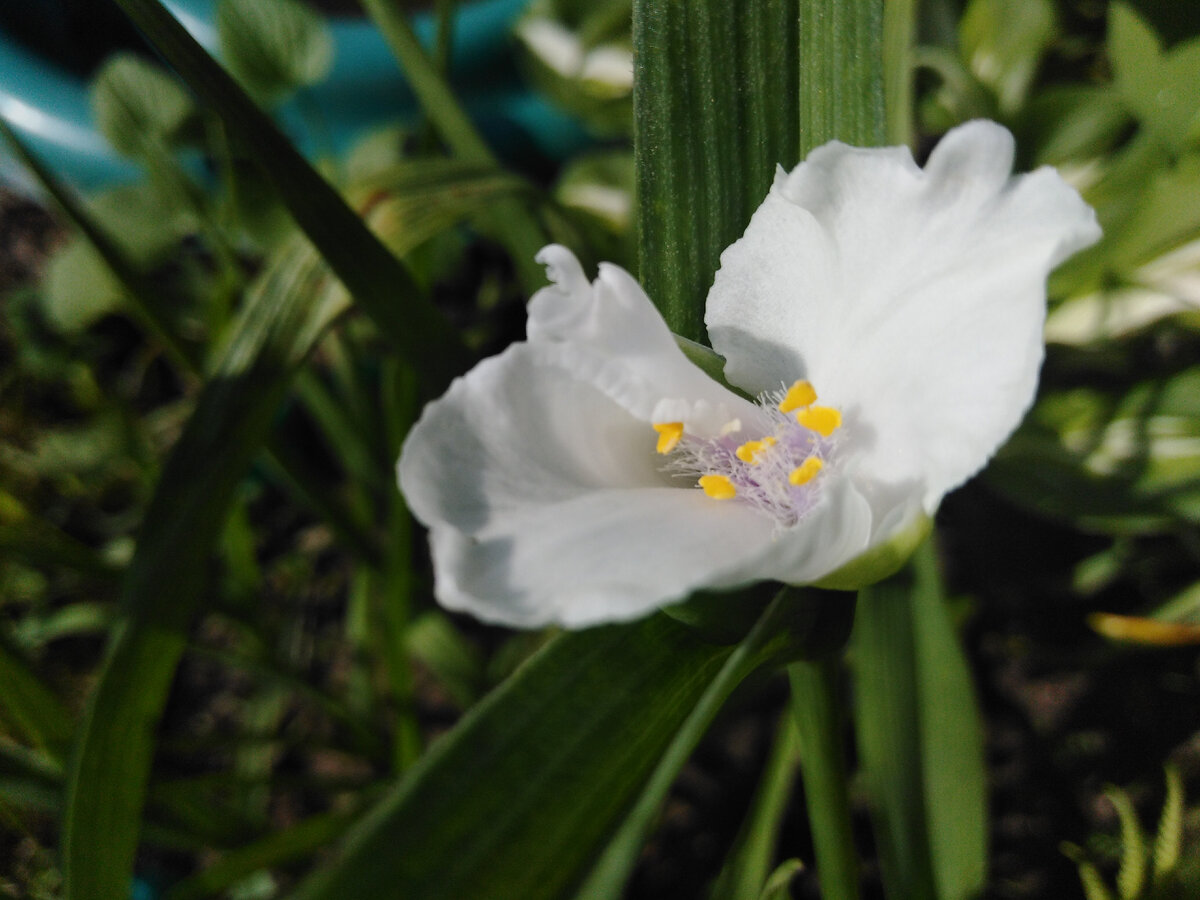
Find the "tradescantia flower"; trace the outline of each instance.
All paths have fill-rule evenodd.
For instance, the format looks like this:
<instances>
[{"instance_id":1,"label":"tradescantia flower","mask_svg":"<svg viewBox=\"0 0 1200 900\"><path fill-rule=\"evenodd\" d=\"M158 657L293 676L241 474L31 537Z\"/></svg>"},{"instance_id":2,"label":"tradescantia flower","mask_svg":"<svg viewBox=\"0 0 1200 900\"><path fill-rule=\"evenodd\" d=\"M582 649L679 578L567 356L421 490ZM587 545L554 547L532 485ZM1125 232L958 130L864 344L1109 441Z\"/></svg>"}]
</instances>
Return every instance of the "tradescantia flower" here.
<instances>
[{"instance_id":1,"label":"tradescantia flower","mask_svg":"<svg viewBox=\"0 0 1200 900\"><path fill-rule=\"evenodd\" d=\"M590 285L572 253L553 245L539 253L551 281L529 304L527 340L478 365L426 409L404 445L397 472L413 514L430 528L437 597L447 607L503 624L581 626L636 617L702 589L722 589L761 580L850 586L865 577L861 561L922 528L945 494L978 471L1019 422L1033 398L1041 358L1046 276L1057 263L1100 236L1093 212L1052 169L1012 178L1012 138L997 124L974 121L947 134L921 170L905 148L859 149L834 142L817 149L789 175L781 170L742 238L726 249L707 301L706 321L712 345L724 358L728 389L690 362L641 288L623 269L605 263Z\"/></svg>"}]
</instances>

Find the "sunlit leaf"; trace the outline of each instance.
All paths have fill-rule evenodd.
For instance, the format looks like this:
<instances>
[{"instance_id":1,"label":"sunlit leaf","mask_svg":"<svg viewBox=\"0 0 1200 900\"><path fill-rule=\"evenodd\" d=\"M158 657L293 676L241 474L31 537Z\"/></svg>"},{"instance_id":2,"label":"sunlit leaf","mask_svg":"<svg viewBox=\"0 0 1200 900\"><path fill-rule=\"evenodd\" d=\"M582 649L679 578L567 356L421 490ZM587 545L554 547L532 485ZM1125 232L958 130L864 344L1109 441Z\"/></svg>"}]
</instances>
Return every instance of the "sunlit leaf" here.
<instances>
[{"instance_id":1,"label":"sunlit leaf","mask_svg":"<svg viewBox=\"0 0 1200 900\"><path fill-rule=\"evenodd\" d=\"M157 66L131 53L123 53L113 57L99 70L92 84L92 107L98 129L117 151L127 156L138 158L147 156L149 144L165 146L173 142L195 112L191 99L178 83Z\"/></svg>"},{"instance_id":2,"label":"sunlit leaf","mask_svg":"<svg viewBox=\"0 0 1200 900\"><path fill-rule=\"evenodd\" d=\"M972 0L963 14L959 29L961 51L975 77L990 88L997 98L1000 112L1009 116L1022 107L1043 57L1057 35L1055 6L1050 0Z\"/></svg>"},{"instance_id":3,"label":"sunlit leaf","mask_svg":"<svg viewBox=\"0 0 1200 900\"><path fill-rule=\"evenodd\" d=\"M334 46L330 33L319 15L299 0L220 0L216 10L216 22L223 60L231 72L250 93L269 102L277 100L296 89L316 84L327 75L333 61Z\"/></svg>"},{"instance_id":4,"label":"sunlit leaf","mask_svg":"<svg viewBox=\"0 0 1200 900\"><path fill-rule=\"evenodd\" d=\"M1131 112L1166 146L1177 152L1195 144L1200 138L1200 97L1195 87L1200 80L1200 39L1193 38L1165 52L1158 37L1132 7L1123 2L1114 2L1109 8L1109 32L1108 47L1118 87Z\"/></svg>"}]
</instances>

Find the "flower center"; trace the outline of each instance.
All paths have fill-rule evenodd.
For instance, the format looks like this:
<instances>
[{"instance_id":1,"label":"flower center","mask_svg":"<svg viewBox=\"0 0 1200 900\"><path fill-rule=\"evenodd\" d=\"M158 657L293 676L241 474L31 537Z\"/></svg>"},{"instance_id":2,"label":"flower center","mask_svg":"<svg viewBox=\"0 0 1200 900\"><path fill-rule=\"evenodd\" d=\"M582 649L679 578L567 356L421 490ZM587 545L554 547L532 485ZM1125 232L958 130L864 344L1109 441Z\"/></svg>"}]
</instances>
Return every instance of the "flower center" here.
<instances>
[{"instance_id":1,"label":"flower center","mask_svg":"<svg viewBox=\"0 0 1200 900\"><path fill-rule=\"evenodd\" d=\"M703 439L686 433L683 422L655 423L657 453L668 457L666 469L675 474L695 477L697 485L712 500L740 499L773 516L785 527L796 523L815 503L820 487L814 481L830 459L837 442L834 434L842 424L841 413L835 408L816 405L817 395L810 383L801 379L785 390L762 395L758 400L764 416L749 430L737 419L728 422L716 438Z\"/></svg>"}]
</instances>

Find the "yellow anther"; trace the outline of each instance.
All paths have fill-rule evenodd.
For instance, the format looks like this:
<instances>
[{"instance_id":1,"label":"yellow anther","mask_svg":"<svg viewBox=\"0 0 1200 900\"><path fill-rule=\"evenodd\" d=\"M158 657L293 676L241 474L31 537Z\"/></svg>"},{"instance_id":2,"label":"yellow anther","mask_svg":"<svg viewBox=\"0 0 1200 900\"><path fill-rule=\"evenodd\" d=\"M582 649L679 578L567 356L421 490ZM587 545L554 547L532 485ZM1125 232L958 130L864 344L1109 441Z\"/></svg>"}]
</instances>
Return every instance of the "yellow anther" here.
<instances>
[{"instance_id":1,"label":"yellow anther","mask_svg":"<svg viewBox=\"0 0 1200 900\"><path fill-rule=\"evenodd\" d=\"M776 443L776 439L772 436L767 436L762 439L749 441L738 447L735 451L736 458L751 465L756 465L760 463L763 455L768 448Z\"/></svg>"},{"instance_id":2,"label":"yellow anther","mask_svg":"<svg viewBox=\"0 0 1200 900\"><path fill-rule=\"evenodd\" d=\"M736 490L730 479L725 476L717 474L710 474L699 477L698 483L708 497L719 500L730 499L736 496Z\"/></svg>"},{"instance_id":3,"label":"yellow anther","mask_svg":"<svg viewBox=\"0 0 1200 900\"><path fill-rule=\"evenodd\" d=\"M822 460L814 456L810 456L799 466L792 470L788 479L790 484L794 486L800 486L809 482L820 472L823 467Z\"/></svg>"},{"instance_id":4,"label":"yellow anther","mask_svg":"<svg viewBox=\"0 0 1200 900\"><path fill-rule=\"evenodd\" d=\"M841 413L836 408L819 406L810 406L797 412L796 417L798 423L812 431L816 432L825 437L833 433L842 423Z\"/></svg>"},{"instance_id":5,"label":"yellow anther","mask_svg":"<svg viewBox=\"0 0 1200 900\"><path fill-rule=\"evenodd\" d=\"M682 422L653 424L653 428L659 434L655 450L660 454L666 454L672 451L679 443L683 435L684 427Z\"/></svg>"},{"instance_id":6,"label":"yellow anther","mask_svg":"<svg viewBox=\"0 0 1200 900\"><path fill-rule=\"evenodd\" d=\"M784 397L779 403L778 408L782 413L788 413L800 408L809 406L816 401L817 395L811 383L806 380L797 380L787 391Z\"/></svg>"}]
</instances>

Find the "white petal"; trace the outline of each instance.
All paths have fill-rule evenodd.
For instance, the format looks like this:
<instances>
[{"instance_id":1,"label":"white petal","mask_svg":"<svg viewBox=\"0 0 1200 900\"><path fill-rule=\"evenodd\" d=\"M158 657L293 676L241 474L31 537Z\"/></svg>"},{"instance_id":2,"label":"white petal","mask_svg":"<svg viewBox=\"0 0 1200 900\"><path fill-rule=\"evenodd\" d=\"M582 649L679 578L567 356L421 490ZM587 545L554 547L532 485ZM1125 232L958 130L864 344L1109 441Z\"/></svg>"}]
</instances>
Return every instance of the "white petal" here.
<instances>
[{"instance_id":1,"label":"white petal","mask_svg":"<svg viewBox=\"0 0 1200 900\"><path fill-rule=\"evenodd\" d=\"M620 267L601 263L598 279L589 285L575 256L563 246L549 245L537 255L538 261L546 264L552 285L537 292L530 302L527 332L530 343L556 349L561 364L582 380L595 385L633 415L647 423L664 421L663 401L674 402L671 412L674 421L684 421L690 433L709 436L732 418L752 414L753 406L708 377L685 357L662 318L638 283Z\"/></svg>"},{"instance_id":2,"label":"white petal","mask_svg":"<svg viewBox=\"0 0 1200 900\"><path fill-rule=\"evenodd\" d=\"M649 409L650 401L631 394L640 382L613 359L581 363L579 344L542 340L514 345L455 381L445 396L428 406L406 440L398 466L399 483L415 516L431 528L438 600L450 608L469 611L482 619L517 626L560 624L575 626L631 618L683 597L701 586L720 587L762 578L753 562L769 546L775 522L744 505L710 500L692 485L661 473L655 431L612 398L615 393ZM709 380L705 390L716 396L729 393Z\"/></svg>"},{"instance_id":3,"label":"white petal","mask_svg":"<svg viewBox=\"0 0 1200 900\"><path fill-rule=\"evenodd\" d=\"M699 587L723 588L765 577L756 561L770 545L773 523L750 508L729 501L713 501L697 490L666 487L591 491L558 503L533 504L496 519L483 534L465 535L455 529L434 527L432 535L437 597L443 605L494 622L523 628L556 623L570 628L631 619L684 597Z\"/></svg>"},{"instance_id":4,"label":"white petal","mask_svg":"<svg viewBox=\"0 0 1200 900\"><path fill-rule=\"evenodd\" d=\"M846 421L844 441L854 446L857 479L891 485L913 485L930 512L944 493L977 471L1018 423L1032 399L1041 358L1046 275L1064 257L1099 238L1093 212L1051 169L1011 178L1012 140L1006 130L992 123L972 122L947 134L921 171L904 148L856 149L834 142L816 150L792 174L780 177L741 239L726 250L709 298L706 317L713 346L727 358L726 377L745 390L762 391L803 376L812 381L822 402L841 407Z\"/></svg>"},{"instance_id":5,"label":"white petal","mask_svg":"<svg viewBox=\"0 0 1200 900\"><path fill-rule=\"evenodd\" d=\"M570 499L588 491L617 487L656 487L666 483L655 462L655 433L595 387L575 379L555 363L556 353L532 344L514 344L501 355L483 361L466 375L455 380L444 397L428 405L405 441L398 466L399 481L410 508L419 519L430 526L445 524L469 534L487 528L496 517L532 504L550 504Z\"/></svg>"}]
</instances>

